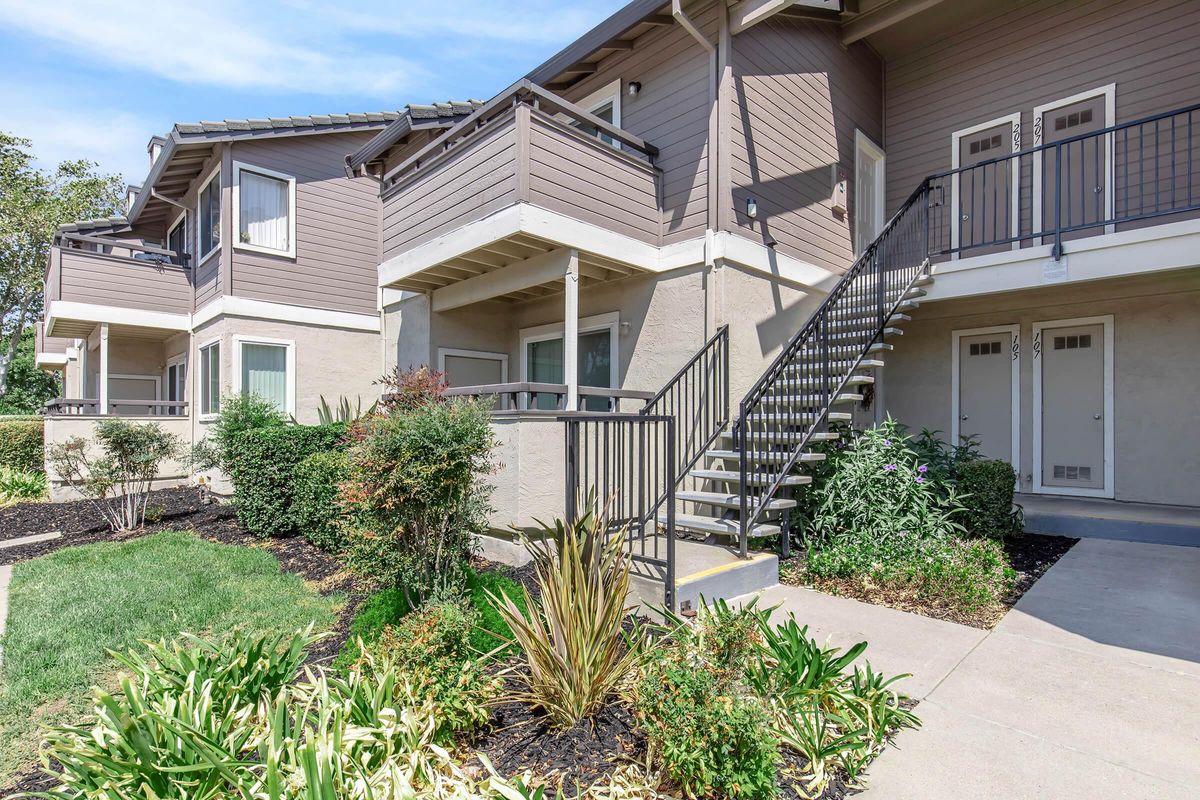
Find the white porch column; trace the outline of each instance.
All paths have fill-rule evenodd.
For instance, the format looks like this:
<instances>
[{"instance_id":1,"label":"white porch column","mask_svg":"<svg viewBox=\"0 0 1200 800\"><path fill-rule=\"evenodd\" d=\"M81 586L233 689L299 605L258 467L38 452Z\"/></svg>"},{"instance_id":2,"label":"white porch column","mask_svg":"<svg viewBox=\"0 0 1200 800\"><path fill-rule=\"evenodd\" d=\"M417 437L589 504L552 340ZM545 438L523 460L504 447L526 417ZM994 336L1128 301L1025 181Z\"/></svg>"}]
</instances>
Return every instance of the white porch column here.
<instances>
[{"instance_id":1,"label":"white porch column","mask_svg":"<svg viewBox=\"0 0 1200 800\"><path fill-rule=\"evenodd\" d=\"M108 378L109 372L109 332L108 323L100 323L100 330L98 396L100 414L109 414L109 382Z\"/></svg>"},{"instance_id":2,"label":"white porch column","mask_svg":"<svg viewBox=\"0 0 1200 800\"><path fill-rule=\"evenodd\" d=\"M565 288L564 313L563 366L564 382L567 387L566 403L565 407L568 412L578 410L579 404L578 379L578 307L579 265L578 252L573 249L569 253L567 266L564 276Z\"/></svg>"}]
</instances>

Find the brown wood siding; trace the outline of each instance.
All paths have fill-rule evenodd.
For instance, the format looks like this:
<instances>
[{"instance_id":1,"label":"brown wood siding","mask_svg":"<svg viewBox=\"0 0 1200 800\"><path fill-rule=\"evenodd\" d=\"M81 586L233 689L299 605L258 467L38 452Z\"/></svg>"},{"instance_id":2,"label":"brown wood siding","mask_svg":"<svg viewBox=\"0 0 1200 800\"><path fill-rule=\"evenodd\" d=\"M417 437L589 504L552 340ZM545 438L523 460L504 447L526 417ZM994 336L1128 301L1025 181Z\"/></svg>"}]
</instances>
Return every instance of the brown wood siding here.
<instances>
[{"instance_id":1,"label":"brown wood siding","mask_svg":"<svg viewBox=\"0 0 1200 800\"><path fill-rule=\"evenodd\" d=\"M61 300L169 313L186 314L192 311L192 294L189 271L182 268L76 250L61 250L58 255L61 274L58 293Z\"/></svg>"},{"instance_id":2,"label":"brown wood siding","mask_svg":"<svg viewBox=\"0 0 1200 800\"><path fill-rule=\"evenodd\" d=\"M702 236L706 227L707 203L707 149L709 98L709 56L693 38L678 25L660 27L638 38L632 51L616 53L599 62L597 72L562 94L569 100L576 101L591 94L617 79L621 79L621 127L659 148L660 154L655 163L662 170L663 240L666 244ZM715 6L695 15L694 19L711 41L716 41L718 22ZM630 80L642 83L640 94L631 98L625 90Z\"/></svg>"},{"instance_id":3,"label":"brown wood siding","mask_svg":"<svg viewBox=\"0 0 1200 800\"><path fill-rule=\"evenodd\" d=\"M840 272L849 267L853 258L853 206L844 217L833 212L831 201L835 164L847 177L851 205L854 199L855 131L857 127L877 143L882 140L881 61L865 44L841 47L835 26L774 17L733 38L730 176L733 197L732 230L759 242L769 233L782 252ZM756 201L759 215L754 225L745 215L745 200L752 195Z\"/></svg>"},{"instance_id":4,"label":"brown wood siding","mask_svg":"<svg viewBox=\"0 0 1200 800\"><path fill-rule=\"evenodd\" d=\"M1200 4L1175 0L1032 0L1001 4L910 53L890 59L886 65L887 209L891 214L927 175L952 168L952 132L1021 111L1023 148L1033 146L1032 108L1115 82L1117 124L1200 101L1200 59L1196 59L1195 44L1200 38Z\"/></svg>"},{"instance_id":5,"label":"brown wood siding","mask_svg":"<svg viewBox=\"0 0 1200 800\"><path fill-rule=\"evenodd\" d=\"M385 260L399 253L485 216L517 201L516 161L517 145L516 127L510 115L495 122L493 128L465 143L428 167L422 169L411 179L383 197L383 247Z\"/></svg>"},{"instance_id":6,"label":"brown wood siding","mask_svg":"<svg viewBox=\"0 0 1200 800\"><path fill-rule=\"evenodd\" d=\"M583 136L552 120L533 113L530 132L529 177L530 202L534 204L652 244L657 244L661 218L657 204L654 168L645 162L614 150L610 145Z\"/></svg>"},{"instance_id":7,"label":"brown wood siding","mask_svg":"<svg viewBox=\"0 0 1200 800\"><path fill-rule=\"evenodd\" d=\"M230 295L309 307L373 314L377 306L377 286L379 206L376 184L367 180L352 180L345 176L343 158L370 138L371 133L350 133L233 143L232 160L296 177L296 228L295 259L232 248L232 284Z\"/></svg>"}]
</instances>

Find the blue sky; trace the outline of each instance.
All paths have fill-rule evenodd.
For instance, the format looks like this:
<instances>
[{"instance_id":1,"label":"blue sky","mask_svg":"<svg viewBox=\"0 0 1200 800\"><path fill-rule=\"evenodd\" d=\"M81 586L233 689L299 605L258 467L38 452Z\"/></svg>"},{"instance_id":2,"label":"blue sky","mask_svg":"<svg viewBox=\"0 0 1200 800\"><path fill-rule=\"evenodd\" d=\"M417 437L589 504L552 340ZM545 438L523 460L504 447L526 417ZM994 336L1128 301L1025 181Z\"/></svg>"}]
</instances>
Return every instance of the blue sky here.
<instances>
[{"instance_id":1,"label":"blue sky","mask_svg":"<svg viewBox=\"0 0 1200 800\"><path fill-rule=\"evenodd\" d=\"M469 98L489 98L621 6L625 0L360 0L348 4L302 0L195 0L188 2L137 0L0 0L0 130L31 138L39 161L48 166L66 158L87 158L137 184L146 171L145 144L151 135L165 133L174 122L397 109L405 104Z\"/></svg>"}]
</instances>

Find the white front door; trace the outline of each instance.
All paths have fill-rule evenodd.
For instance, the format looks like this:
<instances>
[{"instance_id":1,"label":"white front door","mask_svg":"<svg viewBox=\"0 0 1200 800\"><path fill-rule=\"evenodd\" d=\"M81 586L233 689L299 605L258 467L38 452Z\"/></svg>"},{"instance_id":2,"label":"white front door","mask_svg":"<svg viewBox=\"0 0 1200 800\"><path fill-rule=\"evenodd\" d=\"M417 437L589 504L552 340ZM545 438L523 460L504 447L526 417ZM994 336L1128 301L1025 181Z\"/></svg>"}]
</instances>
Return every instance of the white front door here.
<instances>
[{"instance_id":1,"label":"white front door","mask_svg":"<svg viewBox=\"0 0 1200 800\"><path fill-rule=\"evenodd\" d=\"M958 444L962 437L973 437L983 457L1005 461L1018 467L1017 410L1019 406L1017 361L1019 353L1015 327L956 332L958 366L956 388L955 424L952 428L953 443Z\"/></svg>"},{"instance_id":2,"label":"white front door","mask_svg":"<svg viewBox=\"0 0 1200 800\"><path fill-rule=\"evenodd\" d=\"M884 221L885 164L885 152L861 131L856 131L854 222L855 255L861 254L881 232Z\"/></svg>"},{"instance_id":3,"label":"white front door","mask_svg":"<svg viewBox=\"0 0 1200 800\"><path fill-rule=\"evenodd\" d=\"M1098 318L1046 323L1034 327L1039 355L1035 368L1040 446L1038 456L1036 489L1049 493L1112 497L1112 386L1111 319Z\"/></svg>"}]
</instances>

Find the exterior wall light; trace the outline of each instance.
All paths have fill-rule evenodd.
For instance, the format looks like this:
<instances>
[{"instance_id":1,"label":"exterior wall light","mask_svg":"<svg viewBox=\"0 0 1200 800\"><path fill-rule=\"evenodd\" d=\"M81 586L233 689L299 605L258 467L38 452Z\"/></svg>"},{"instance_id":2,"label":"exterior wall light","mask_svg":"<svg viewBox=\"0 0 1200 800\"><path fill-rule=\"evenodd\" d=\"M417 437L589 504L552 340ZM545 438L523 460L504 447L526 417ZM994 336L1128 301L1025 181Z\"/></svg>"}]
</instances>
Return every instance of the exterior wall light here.
<instances>
[{"instance_id":1,"label":"exterior wall light","mask_svg":"<svg viewBox=\"0 0 1200 800\"><path fill-rule=\"evenodd\" d=\"M751 219L756 219L758 211L756 200L752 197L748 197L746 203L746 216Z\"/></svg>"},{"instance_id":2,"label":"exterior wall light","mask_svg":"<svg viewBox=\"0 0 1200 800\"><path fill-rule=\"evenodd\" d=\"M629 81L627 89L629 96L634 97L638 95L642 87L641 83L637 81Z\"/></svg>"}]
</instances>

